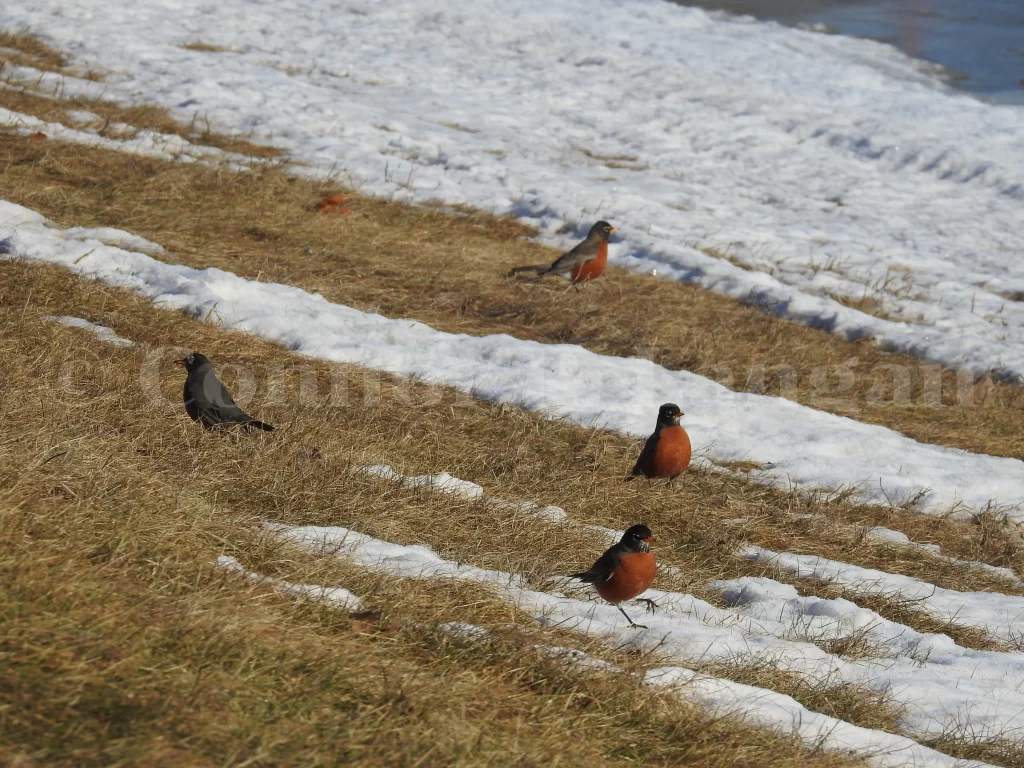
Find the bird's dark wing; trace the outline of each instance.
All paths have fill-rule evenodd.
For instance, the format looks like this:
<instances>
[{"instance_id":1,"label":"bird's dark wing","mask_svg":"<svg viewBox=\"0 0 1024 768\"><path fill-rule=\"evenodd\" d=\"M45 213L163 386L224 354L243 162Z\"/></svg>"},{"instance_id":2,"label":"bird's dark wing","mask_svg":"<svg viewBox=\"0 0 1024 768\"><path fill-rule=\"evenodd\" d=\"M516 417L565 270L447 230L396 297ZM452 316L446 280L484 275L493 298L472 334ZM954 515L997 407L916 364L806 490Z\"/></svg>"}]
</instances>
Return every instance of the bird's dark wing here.
<instances>
[{"instance_id":1,"label":"bird's dark wing","mask_svg":"<svg viewBox=\"0 0 1024 768\"><path fill-rule=\"evenodd\" d=\"M570 575L570 578L575 578L588 583L594 583L604 581L611 577L622 555L622 548L618 543L610 548L592 565L590 569L584 572Z\"/></svg>"},{"instance_id":2,"label":"bird's dark wing","mask_svg":"<svg viewBox=\"0 0 1024 768\"><path fill-rule=\"evenodd\" d=\"M184 405L187 413L193 420L198 421L200 418L199 408L195 398L192 394L191 389L191 377L186 377L183 392Z\"/></svg>"},{"instance_id":3,"label":"bird's dark wing","mask_svg":"<svg viewBox=\"0 0 1024 768\"><path fill-rule=\"evenodd\" d=\"M204 367L194 373L194 381L190 375L191 384L190 391L203 422L208 426L215 426L219 424L246 423L254 420L235 403L230 394L217 377L212 367Z\"/></svg>"},{"instance_id":4,"label":"bird's dark wing","mask_svg":"<svg viewBox=\"0 0 1024 768\"><path fill-rule=\"evenodd\" d=\"M561 256L549 267L547 271L553 273L568 272L595 258L598 254L599 242L588 238Z\"/></svg>"},{"instance_id":5,"label":"bird's dark wing","mask_svg":"<svg viewBox=\"0 0 1024 768\"><path fill-rule=\"evenodd\" d=\"M635 465L632 471L631 475L635 476L644 474L644 468L649 466L654 457L657 447L659 436L656 432L648 437Z\"/></svg>"}]
</instances>

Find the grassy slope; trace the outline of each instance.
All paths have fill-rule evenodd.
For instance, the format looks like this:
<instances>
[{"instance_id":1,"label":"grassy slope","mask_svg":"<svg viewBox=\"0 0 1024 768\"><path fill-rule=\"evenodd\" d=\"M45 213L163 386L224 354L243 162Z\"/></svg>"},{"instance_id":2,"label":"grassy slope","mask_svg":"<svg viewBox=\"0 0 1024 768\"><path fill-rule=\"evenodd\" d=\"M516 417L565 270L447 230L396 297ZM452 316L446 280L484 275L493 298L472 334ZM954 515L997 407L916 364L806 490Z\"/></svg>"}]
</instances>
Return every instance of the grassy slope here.
<instances>
[{"instance_id":1,"label":"grassy slope","mask_svg":"<svg viewBox=\"0 0 1024 768\"><path fill-rule=\"evenodd\" d=\"M84 149L39 148L51 160L7 167L4 182L12 198L59 221L83 225L120 226L164 244L178 261L194 266L217 266L245 276L296 285L357 308L417 319L443 330L480 334L501 332L540 341L578 343L599 353L644 356L672 369L694 370L736 389L781 394L814 407L893 428L919 440L995 455L1024 457L1024 388L984 381L980 386L907 356L887 354L870 340L852 342L794 323L696 287L616 270L578 295L553 278L541 284L504 279L510 266L551 261L558 253L523 239L530 231L515 222L479 214L459 215L348 194L352 216L312 216L314 202L337 187L300 180L273 167L264 172L238 174L199 166L173 165ZM61 106L35 96L0 90L0 106L60 121ZM846 381L837 368L853 362L852 379ZM162 123L146 114L145 126ZM130 121L132 115L118 112L117 120ZM894 380L906 376L894 395Z\"/></svg>"},{"instance_id":2,"label":"grassy slope","mask_svg":"<svg viewBox=\"0 0 1024 768\"><path fill-rule=\"evenodd\" d=\"M810 753L789 740L707 717L639 687L635 673L659 661L591 648L632 672L617 677L586 675L543 662L529 645L565 642L559 632L540 632L481 588L382 579L338 562L301 559L262 538L256 525L263 519L349 524L401 540L428 541L449 554L553 572L566 562L581 564L599 548L592 539L510 518L484 520L483 510L441 496L410 493L345 471L351 461L380 457L423 465L446 459L435 452L458 450L465 422L503 421L497 410L480 403L446 424L437 409L412 422L385 409L275 409L283 427L268 439L203 433L175 407L154 407L138 384L146 351L113 349L83 333L39 320L42 313L71 311L130 324L140 340L178 345L186 341L223 354L231 348L251 361L287 357L269 344L224 333L54 269L1 264L0 352L6 362L3 395L6 429L0 447L0 566L5 587L0 597L0 693L4 750L48 764L354 764L546 765L637 760L650 764L839 766L844 760ZM365 597L371 613L356 619L294 602L211 567L216 556L227 551L265 572L314 583L343 583ZM446 639L429 629L438 621L471 620L498 631L496 642L481 648ZM886 718L884 707L869 708L850 691L821 691L821 706L859 706L866 722ZM502 431L528 445L535 430L571 431L515 414ZM166 365L158 372L170 394L180 387L180 371ZM304 449L315 444L322 458L310 458Z\"/></svg>"},{"instance_id":3,"label":"grassy slope","mask_svg":"<svg viewBox=\"0 0 1024 768\"><path fill-rule=\"evenodd\" d=\"M546 578L587 562L602 544L577 528L551 528L468 502L411 493L346 471L354 464L385 461L411 472L446 471L481 483L497 495L562 504L576 519L624 526L641 518L657 529L662 560L685 569L685 581L662 576L657 586L702 591L706 579L754 572L730 554L740 541L821 554L925 578L956 589L1007 589L984 574L864 542L859 524L885 524L941 544L951 554L1021 567L1019 541L985 515L970 524L924 519L910 512L859 507L848 498L808 499L763 488L738 478L692 472L681 488L623 486L620 479L637 447L619 436L573 428L433 388L394 382L351 367L334 368L303 362L267 343L221 332L54 269L1 264L0 284L6 376L3 393L9 428L0 448L6 503L3 566L10 576L3 654L23 662L11 674L20 718L7 721L23 751L51 760L107 762L162 748L179 760L335 761L356 755L329 752L359 742L364 764L409 762L430 744L437 760L484 764L519 754L525 763L547 764L566 755L565 732L579 732L593 749L584 758L703 764L825 764L785 740L708 724L638 690L635 682L571 677L555 667L522 662L528 643L514 633L486 650L451 649L416 623L468 618L496 628L517 617L484 593L385 581L332 563L310 562L270 547L252 529L261 518L350 525L390 540L431 545L448 557ZM508 264L549 259L552 252L524 242L519 224L480 215L456 215L356 197L354 217L316 217L309 207L326 189L273 171L249 174L182 166L0 135L3 194L69 225L111 224L154 238L187 263L297 284L357 306L417 317L453 331L507 331L529 338L581 340L598 351L627 352L653 313L668 312L663 344L645 348L656 360L680 338L703 360L782 360L791 349L810 362L879 352L868 344L852 345L688 287L620 273L580 295L496 280ZM314 372L319 388L311 400L260 377L254 409L287 427L269 441L199 434L178 406L180 372L168 365L173 351L198 347L218 361ZM225 550L254 567L299 581L345 584L369 595L374 614L360 623L294 605L210 570L209 562ZM759 669L729 675L790 691L810 706L869 726L891 727L895 713L864 691L800 685ZM962 441L1002 438L987 408L907 408L914 430L953 430ZM72 314L96 320L150 346L147 351L115 351L76 331L40 323L42 314ZM147 725L132 732L105 733L103 702L163 698L173 704L126 707L127 717ZM871 607L921 629L939 629L911 606L880 603ZM430 712L458 710L456 736L439 742ZM156 373L167 399L158 406L144 399L138 383L144 370ZM0 105L31 112L46 102L0 90ZM702 346L694 321L698 315L730 332ZM399 697L375 673L390 663L402 671ZM365 707L336 711L337 680ZM331 375L350 382L347 402L329 401ZM991 646L976 632L946 628L966 645ZM604 654L634 672L658 661ZM73 709L87 683L96 685L88 710ZM672 306L696 307L676 325ZM1013 388L996 388L1002 400L1019 396ZM56 658L46 646L69 649Z\"/></svg>"}]
</instances>

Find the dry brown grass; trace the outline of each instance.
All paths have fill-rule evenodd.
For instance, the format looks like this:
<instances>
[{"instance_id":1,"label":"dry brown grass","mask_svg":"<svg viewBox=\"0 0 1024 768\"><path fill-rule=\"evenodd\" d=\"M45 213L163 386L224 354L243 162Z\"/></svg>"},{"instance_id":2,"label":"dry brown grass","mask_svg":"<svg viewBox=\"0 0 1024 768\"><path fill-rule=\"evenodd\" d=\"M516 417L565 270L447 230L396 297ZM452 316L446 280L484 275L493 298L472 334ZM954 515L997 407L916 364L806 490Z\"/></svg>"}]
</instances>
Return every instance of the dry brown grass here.
<instances>
[{"instance_id":1,"label":"dry brown grass","mask_svg":"<svg viewBox=\"0 0 1024 768\"><path fill-rule=\"evenodd\" d=\"M98 150L54 144L34 145L15 137L0 137L0 156L5 163L3 179L10 198L71 224L119 226L153 238L169 247L185 262L196 266L217 265L244 275L301 285L363 308L415 316L451 330L478 332L504 329L524 336L531 326L494 328L471 313L454 310L456 289L468 291L462 304L474 303L472 283L455 284L467 271L482 282L483 248L493 255L496 244L522 254L517 260L540 261L549 254L520 238L528 231L516 222L478 214L410 208L379 200L354 197L355 216L316 216L306 204L317 199L326 188L271 170L239 174L220 169L184 167ZM953 589L1006 589L999 579L923 556L894 557L879 547L864 546L856 525L886 525L903 531L916 540L940 543L948 554L1023 570L1024 560L1020 539L987 514L971 525L923 517L901 509L865 508L842 501L802 500L729 478L709 479L683 493L655 491L650 497L667 503L668 517L682 506L695 511L695 518L713 520L706 538L724 542L748 540L776 549L807 551L923 578ZM698 301L727 314L752 312L711 294L675 284L620 273L605 283L605 294L588 291L579 295L499 282L488 290L537 293L536 300L607 302L607 294L631 286L636 291ZM608 466L607 450L624 466L632 443L616 439L614 450L603 444L612 438L590 436L582 461L570 470ZM755 312L758 323L775 330L812 336L827 347L841 341ZM625 295L620 303L588 310L600 324L623 313L652 309L643 303L637 310ZM744 516L755 522L723 536L718 519ZM941 408L930 410L955 417L990 413L985 408ZM552 489L556 499L573 506L579 485ZM344 245L345 256L296 244L309 241ZM806 524L794 524L785 512L818 513L820 517ZM501 475L512 461L505 456L493 459L491 474ZM459 265L424 275L424 264L434 270L442 258ZM624 489L614 489L624 509L635 498ZM687 537L704 545L706 536L689 529ZM431 277L441 284L435 293L425 289ZM1014 423L1010 413L1001 423Z\"/></svg>"},{"instance_id":2,"label":"dry brown grass","mask_svg":"<svg viewBox=\"0 0 1024 768\"><path fill-rule=\"evenodd\" d=\"M214 129L205 116L195 112L189 123L178 123L165 108L145 104L126 106L107 100L82 96L68 97L59 89L55 92L47 92L38 85L20 82L9 82L7 88L0 88L0 106L10 110L74 128L81 128L67 114L68 110L82 110L94 113L97 117L95 124L86 127L98 130L99 135L130 139L132 133L114 132L113 126L122 125L132 126L136 130L147 130L169 135L177 135L195 144L214 147L227 151L264 159L279 158L282 153L276 148L253 142L247 138L225 134ZM8 40L26 49L41 51L40 55L48 62L60 61L60 55L27 35L8 35ZM39 64L25 61L25 65L76 77L81 76L61 69L49 69ZM3 36L0 32L0 46L4 46ZM4 73L0 67L0 79Z\"/></svg>"},{"instance_id":3,"label":"dry brown grass","mask_svg":"<svg viewBox=\"0 0 1024 768\"><path fill-rule=\"evenodd\" d=\"M93 80L102 80L100 73L90 72L77 72L66 67L66 57L60 52L48 46L37 38L23 31L0 30L0 50L0 63L0 76L5 66L24 66L44 71Z\"/></svg>"},{"instance_id":4,"label":"dry brown grass","mask_svg":"<svg viewBox=\"0 0 1024 768\"><path fill-rule=\"evenodd\" d=\"M471 588L395 583L337 562L303 560L261 537L254 525L263 519L350 526L388 540L429 545L451 559L528 574L537 583L588 563L603 544L583 528L545 526L510 511L444 495L407 489L347 471L358 464L386 461L409 471L448 471L485 484L497 496L562 502L576 518L620 525L643 518L657 529L662 561L685 568L694 582L744 572L731 555L736 543L716 533L715 512L699 504L688 509L688 497L716 501L716 489L733 497L733 509L807 504L798 498L717 475L693 474L685 490L626 486L614 466L636 450L631 441L475 401L435 387L391 380L345 366L348 402L332 404L324 386L313 402L296 397L295 384L271 398L262 384L252 410L278 423L280 430L267 438L203 433L186 418L178 402L181 374L169 361L182 348L199 347L219 361L241 361L252 367L315 371L319 383L329 380L330 368L296 359L268 342L218 331L182 315L155 309L137 297L68 276L63 270L6 263L0 266L1 351L13 375L5 379L3 397L10 429L0 448L0 487L11 489L7 502L26 512L19 525L38 519L37 504L54 505L48 521L65 526L57 534L31 529L11 563L26 561L25 549L58 540L64 549L39 555L44 563L63 567L71 551L76 568L96 562L131 571L140 591L156 590L162 603L184 588L183 602L135 644L115 633L112 642L142 656L115 683L130 692L132 671L149 665L152 638L186 622L192 599L200 599L204 621L223 623L222 606L238 599L234 586L227 595L195 598L185 585L204 595L206 581L198 575L223 550L235 555L252 568L296 581L346 585L366 597L380 617L369 622L391 645L396 628L457 618L495 627L518 619L514 610ZM877 695L842 686L798 684L766 669L739 669L733 676L776 686L811 706L874 727L895 721ZM118 617L97 627L70 622L54 607L66 631L104 639L112 623L138 634L137 622L152 608L138 591L120 601L103 591L82 610L91 615L110 604ZM50 313L86 316L152 347L123 351L102 345L81 332L39 320ZM61 570L39 591L59 594L54 583L77 581L71 571ZM203 736L221 748L235 737L231 732ZM225 648L202 632L190 630L193 642ZM149 376L167 397L166 402L150 401ZM175 646L168 653L189 669L193 659ZM244 634L249 619L243 615L228 622ZM228 684L220 675L211 677L211 689L221 690ZM638 661L604 653L618 663L635 668ZM119 582L104 570L97 580L111 587ZM138 749L137 741L114 741L118 749ZM361 656L344 644L337 659ZM450 694L471 701L473 696L457 686ZM512 662L503 656L486 662L501 668ZM250 647L230 654L263 658ZM458 754L459 744L444 743L445 754ZM479 737L480 720L464 726ZM98 657L98 646L85 648L89 660ZM138 602L143 614L123 611ZM64 701L61 689L45 700ZM33 612L28 625L46 623ZM482 673L482 689L490 689L490 678ZM260 687L253 700L270 697ZM250 665L244 672L261 681ZM376 715L390 722L390 710ZM302 687L298 678L284 688Z\"/></svg>"},{"instance_id":5,"label":"dry brown grass","mask_svg":"<svg viewBox=\"0 0 1024 768\"><path fill-rule=\"evenodd\" d=\"M896 429L916 439L995 455L1024 456L1024 389L987 381L981 386L909 357L887 354L871 341L847 341L692 286L616 270L578 294L554 280L541 283L510 281L502 277L511 265L551 261L554 252L525 240L530 230L513 221L480 214L454 215L450 211L413 207L347 192L351 216L316 216L313 204L338 187L295 178L278 169L238 174L219 169L179 166L78 147L38 146L27 155L21 139L7 138L0 146L0 158L8 165L3 180L11 198L68 224L121 226L162 243L184 264L221 267L248 277L290 283L364 310L418 319L442 330L477 334L505 332L520 338L580 344L602 354L645 356L669 368L697 371L736 389L783 395L808 405Z\"/></svg>"},{"instance_id":6,"label":"dry brown grass","mask_svg":"<svg viewBox=\"0 0 1024 768\"><path fill-rule=\"evenodd\" d=\"M275 419L283 429L270 440L200 433L176 405L181 373L168 362L187 341L219 358L241 360L253 365L304 365L273 345L220 332L184 317L153 309L134 297L67 276L61 269L5 264L2 305L14 308L3 336L19 346L3 353L25 382L4 395L21 408L10 410L11 422L24 425L1 450L10 473L0 484L34 488L36 496L78 502L99 480L125 490L131 504L175 508L212 541L207 561L224 548L258 570L302 582L345 584L364 594L381 593L372 576L339 575L337 563L300 564L252 532L253 523L269 517L294 523L345 525L391 541L428 544L450 559L527 574L538 584L587 563L603 547L599 539L579 527L552 529L514 512L440 494L414 491L348 472L351 466L385 460L414 471L448 469L509 497L561 501L579 517L618 524L635 519L654 521L664 562L684 567L696 581L743 572L727 540L714 547L713 522L669 504L656 487L623 495L619 473L577 480L581 447L601 441L605 455L631 449L630 442L443 393L435 388L371 379L369 389L381 388L381 404L365 406L365 379L349 369L349 406L295 403L295 393L272 406L261 401L256 412ZM156 406L142 390L145 354L111 350L77 331L38 321L41 314L73 312L104 322L139 341L169 346L157 375L169 400ZM812 707L827 701L829 710L870 726L893 715L877 711L842 686L802 686L772 676L773 683ZM481 610L479 596L446 614L447 618L489 618L491 624L515 618L509 608ZM64 411L64 419L55 425L49 416L33 430L29 416L40 402ZM708 496L706 482L720 477L694 475L697 494ZM568 479L578 499L553 497ZM144 510L140 526L168 527ZM424 590L402 589L416 605ZM230 533L207 523L213 518L235 529ZM484 446L472 437L485 431L492 439ZM394 605L394 590L385 590L384 605ZM314 445L321 459L311 460L306 450ZM401 417L395 420L393 402L402 402ZM406 617L428 618L406 607ZM174 494L169 504L156 492ZM324 366L314 366L325 381Z\"/></svg>"},{"instance_id":7,"label":"dry brown grass","mask_svg":"<svg viewBox=\"0 0 1024 768\"><path fill-rule=\"evenodd\" d=\"M358 717L342 728L308 713L322 706L308 691L337 696L332 680L345 679L344 700L371 700L374 721L401 735L400 751L385 752L389 761L422 748L431 730L418 720L428 711L464 706L475 714L456 728L501 750L509 748L504 733L484 733L491 718L518 728L519 707L542 707L514 685L557 699L551 709L579 700L597 727L612 728L620 705L658 730L676 734L663 748L627 753L644 762L729 765L740 739L756 739L752 761L813 761L817 756L794 756L792 743L765 758L764 735L734 730L728 722L704 738L678 725L679 706L618 679L582 679L536 663L530 644L541 642L579 646L636 674L664 659L635 657L558 633L506 629L523 617L476 586L391 580L332 559L303 557L259 533L261 519L350 526L390 541L427 544L451 559L525 573L539 584L589 561L603 544L582 527L551 527L500 508L406 488L347 471L354 465L384 460L412 469L457 469L459 474L511 492L508 497L545 499L559 483L529 469L554 464L563 474L580 459L573 446L612 438L421 386L348 374L352 386L346 406L297 402L294 391L271 405L262 394L254 409L281 427L272 436L203 433L176 404L181 375L169 359L187 343L251 366L307 364L261 340L224 333L115 290L75 279L59 268L0 264L1 351L11 372L2 393L9 429L0 447L0 487L6 488L4 543L15 548L5 564L28 582L13 581L35 608L10 607L18 632L87 636L90 643L52 642L77 648L57 670L91 683L89 705L98 708L116 686L120 701L146 695L193 714L177 715L175 731L189 734L184 744L165 734L167 710L125 711L145 721L128 734L98 736L89 728L109 711L73 710L79 736L60 730L46 701L64 707L73 690L41 679L53 664L36 657L12 689L45 691L26 739L76 745L75 760L102 759L156 749L154 739L189 753L196 740L214 756L228 744L247 756L270 739L286 753L314 730L368 741L364 755L380 757L382 733ZM886 695L836 683L798 681L764 666L706 670L790 693L813 709L869 727L894 728L899 716ZM223 551L256 570L300 583L342 585L367 598L372 614L353 623L331 611L287 602L209 567ZM669 564L691 564L694 581L725 572L729 551L707 552L698 519L675 508L656 522L660 557ZM39 321L42 314L74 311L146 344L168 346L165 352L107 347L81 332ZM428 628L441 621L469 621L498 631L499 645L465 650L435 658L438 639ZM612 492L626 485L613 476L569 509L588 519L632 514ZM347 669L349 662L416 682L393 703L404 716L393 719L387 692ZM653 486L631 499L646 520L667 498ZM296 692L272 711L273 730L252 715L276 696L271 687ZM580 713L569 707L570 724L548 716L546 733L565 727L577 732ZM453 738L436 746L446 757L461 757L465 743ZM142 383L154 375L169 400L155 403ZM547 744L532 744L528 733L529 764L550 758ZM612 732L594 747L622 755ZM497 700L477 708L474 696L492 690ZM76 585L75 597L62 600L57 584ZM482 429L495 439L467 451ZM496 474L496 459L510 453L515 461ZM228 705L218 695L230 698L230 716L207 718ZM690 712L683 719L695 728L706 722ZM366 384L382 393L366 404ZM304 726L293 733L289 718L303 717ZM242 720L250 742L237 745ZM117 676L102 672L113 656ZM723 731L736 737L718 750ZM144 669L144 692L132 681ZM284 626L287 646L274 645ZM36 746L37 757L58 755ZM630 716L629 733L642 733ZM164 360L153 370L145 360Z\"/></svg>"},{"instance_id":8,"label":"dry brown grass","mask_svg":"<svg viewBox=\"0 0 1024 768\"><path fill-rule=\"evenodd\" d=\"M230 52L234 50L229 47L222 46L199 41L193 41L179 46L183 49L199 52L211 52L215 53Z\"/></svg>"},{"instance_id":9,"label":"dry brown grass","mask_svg":"<svg viewBox=\"0 0 1024 768\"><path fill-rule=\"evenodd\" d=\"M1024 764L1024 746L1019 742L1008 743L998 742L986 743L978 739L976 734L961 724L954 722L941 737L923 742L931 747L962 760L971 760L998 766L1015 766Z\"/></svg>"},{"instance_id":10,"label":"dry brown grass","mask_svg":"<svg viewBox=\"0 0 1024 768\"><path fill-rule=\"evenodd\" d=\"M352 406L339 412L282 405L272 410L282 426L270 439L203 433L176 408L154 406L139 384L145 350L111 348L80 333L40 321L41 313L70 309L131 329L135 339L177 345L187 340L204 348L269 362L288 355L266 343L225 333L52 269L0 263L0 351L6 363L2 394L7 426L0 447L0 565L6 589L0 595L0 688L7 756L54 765L380 764L543 765L630 760L655 765L843 765L845 758L808 751L791 740L707 716L640 685L633 672L654 661L583 645L627 668L627 675L590 675L547 661L529 646L563 639L552 631L499 629L518 615L475 585L390 580L331 559L298 559L260 534L257 525L263 518L343 522L433 541L450 534L452 551L467 552L469 540L496 560L541 559L514 521L483 527L443 496L402 493L345 472L350 460L388 448L416 462L463 434L457 423L395 421L392 409ZM292 602L210 565L224 551L267 573L346 585L365 597L371 614L354 619L315 605ZM472 620L497 632L485 645L461 642L431 629L444 620ZM462 419L550 428L526 416L507 417L479 402ZM180 386L180 372L166 364L156 374L172 391ZM311 460L303 449L318 445L323 460Z\"/></svg>"},{"instance_id":11,"label":"dry brown grass","mask_svg":"<svg viewBox=\"0 0 1024 768\"><path fill-rule=\"evenodd\" d=\"M662 577L657 586L703 592L706 580L758 572L732 556L743 541L795 552L804 551L927 579L947 588L1014 591L987 574L865 543L860 526L885 525L942 545L947 554L1024 569L1020 540L990 513L967 523L923 517L903 508L861 507L847 497L807 497L766 488L737 476L691 472L676 488L620 482L637 451L634 441L471 400L457 393L296 358L267 342L223 333L98 285L70 279L62 270L0 264L0 307L6 307L4 333L13 369L35 381L5 379L0 397L12 404L15 434L0 441L0 487L26 493L17 503L55 505L52 517L76 521L63 538L83 543L98 518L111 543L96 545L100 552L129 550L142 571L139 590L167 591L163 580L203 586L209 560L225 548L253 567L299 579L326 565L295 564L252 533L252 524L267 517L291 522L350 525L383 539L429 545L452 559L528 574L538 582L588 563L603 544L581 528L552 528L486 505L400 488L346 471L357 464L386 462L411 473L446 471L484 485L494 495L563 505L575 519L621 527L642 519L658 531L660 558L684 570L683 580ZM715 359L741 359L759 328L775 361L791 343L807 356L860 348L685 286L619 273L579 295L497 279L510 262L542 262L551 252L521 240L528 231L517 223L476 213L421 209L350 195L353 217L315 216L310 205L330 188L268 170L245 174L178 166L107 152L0 136L5 196L70 225L112 225L152 237L192 266L221 266L243 275L297 284L358 307L419 318L445 329L477 333L504 330L521 337L582 339L566 324L551 332L551 314L569 306L594 334L581 341L599 351L625 352L619 327L661 311L668 333L693 334L692 318L665 317L666 308L683 304L730 328ZM169 365L173 349L200 348L220 364L239 362L257 371L291 370L291 381L276 389L261 375L254 410L283 427L271 440L199 433L180 411L180 372ZM383 617L371 635L411 637L413 659L434 666L411 622L478 616L484 625L517 618L479 594L458 593L455 605L427 586L412 588L349 572L338 583L365 585ZM789 690L810 706L867 723L894 717L876 698L846 689ZM41 314L72 314L96 320L163 353L150 369L143 351L118 351L91 341L80 332L38 323ZM987 408L912 408L910 417L921 429L949 429L949 413L986 414ZM162 544L118 544L117 528L125 519L151 534L172 521ZM876 611L924 631L935 629L930 617L880 601ZM192 571L177 572L163 561L189 535ZM678 753L694 764L731 763L700 740L697 750ZM167 401L151 403L138 386L143 371L153 371ZM300 370L313 373L318 397L303 401L294 381ZM221 607L237 599L238 584L217 576ZM329 398L326 384L341 371L348 397ZM992 426L979 416L960 437L975 440ZM495 714L486 709L465 728L478 735ZM480 668L503 668L511 656L481 656ZM522 311L481 311L512 296ZM57 404L56 415L26 411L26 402ZM991 648L988 639L960 634L966 644ZM561 695L556 675L540 693ZM414 598L439 602L436 613L415 602ZM506 745L504 731L486 736ZM321 626L310 629L322 646ZM658 345L643 350L658 359Z\"/></svg>"},{"instance_id":12,"label":"dry brown grass","mask_svg":"<svg viewBox=\"0 0 1024 768\"><path fill-rule=\"evenodd\" d=\"M485 598L468 590L427 591L378 585L370 601L387 609L387 618L350 619L333 611L291 602L210 568L207 560L220 546L216 533L239 534L237 523L178 507L152 483L153 501L172 502L164 515L143 509L100 477L94 486L101 495L57 504L8 498L20 508L5 513L0 563L5 577L0 637L6 745L39 765L210 765L246 762L288 765L413 765L425 758L437 764L542 766L571 761L570 753L604 766L623 758L656 765L842 765L843 759L812 755L790 741L727 722L714 723L668 696L641 690L633 677L592 675L562 668L528 649L538 638L499 637L483 648L469 646L409 622L409 615L435 620L478 614Z\"/></svg>"}]
</instances>

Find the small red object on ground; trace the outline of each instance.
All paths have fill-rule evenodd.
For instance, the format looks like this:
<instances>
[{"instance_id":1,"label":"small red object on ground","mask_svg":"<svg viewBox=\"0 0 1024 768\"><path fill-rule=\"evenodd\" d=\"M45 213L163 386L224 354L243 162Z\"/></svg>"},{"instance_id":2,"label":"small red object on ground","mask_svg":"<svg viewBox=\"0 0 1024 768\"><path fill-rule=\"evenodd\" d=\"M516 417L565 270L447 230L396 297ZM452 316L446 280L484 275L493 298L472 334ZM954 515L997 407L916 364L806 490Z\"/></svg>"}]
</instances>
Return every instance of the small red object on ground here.
<instances>
[{"instance_id":1,"label":"small red object on ground","mask_svg":"<svg viewBox=\"0 0 1024 768\"><path fill-rule=\"evenodd\" d=\"M344 200L344 193L338 193L336 195L324 198L317 203L317 208L320 213L325 214L349 215L354 212L350 208L342 207Z\"/></svg>"}]
</instances>

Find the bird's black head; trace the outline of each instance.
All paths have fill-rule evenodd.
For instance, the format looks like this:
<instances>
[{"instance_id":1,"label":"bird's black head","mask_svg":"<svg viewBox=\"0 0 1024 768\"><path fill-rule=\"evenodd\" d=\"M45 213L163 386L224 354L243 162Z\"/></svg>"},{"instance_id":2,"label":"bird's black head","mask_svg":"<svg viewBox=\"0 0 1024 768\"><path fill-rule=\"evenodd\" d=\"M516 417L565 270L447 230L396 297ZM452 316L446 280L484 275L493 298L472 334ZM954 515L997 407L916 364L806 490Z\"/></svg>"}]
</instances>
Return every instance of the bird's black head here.
<instances>
[{"instance_id":1,"label":"bird's black head","mask_svg":"<svg viewBox=\"0 0 1024 768\"><path fill-rule=\"evenodd\" d=\"M184 367L189 372L191 372L204 364L209 364L209 360L203 355L197 352L194 352L187 355L183 358L175 361L176 364Z\"/></svg>"},{"instance_id":2,"label":"bird's black head","mask_svg":"<svg viewBox=\"0 0 1024 768\"><path fill-rule=\"evenodd\" d=\"M631 550L636 550L645 551L649 550L650 544L654 539L650 530L646 525L639 524L632 526L626 530L620 542Z\"/></svg>"},{"instance_id":3,"label":"bird's black head","mask_svg":"<svg viewBox=\"0 0 1024 768\"><path fill-rule=\"evenodd\" d=\"M612 233L618 230L606 221L602 220L595 223L591 228L588 234L588 238L597 238L601 240L607 241Z\"/></svg>"},{"instance_id":4,"label":"bird's black head","mask_svg":"<svg viewBox=\"0 0 1024 768\"><path fill-rule=\"evenodd\" d=\"M677 405L670 403L666 403L659 408L658 421L658 426L673 426L678 425L680 419L684 414Z\"/></svg>"}]
</instances>

